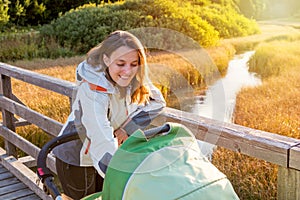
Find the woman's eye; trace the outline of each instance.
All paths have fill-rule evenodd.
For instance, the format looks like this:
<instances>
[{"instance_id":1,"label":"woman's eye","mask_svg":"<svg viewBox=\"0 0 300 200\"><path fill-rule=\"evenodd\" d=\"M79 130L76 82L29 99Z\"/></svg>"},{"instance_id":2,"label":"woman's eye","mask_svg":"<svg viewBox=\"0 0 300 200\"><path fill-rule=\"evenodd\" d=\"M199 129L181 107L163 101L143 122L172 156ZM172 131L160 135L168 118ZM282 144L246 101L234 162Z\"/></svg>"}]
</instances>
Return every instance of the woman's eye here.
<instances>
[{"instance_id":1,"label":"woman's eye","mask_svg":"<svg viewBox=\"0 0 300 200\"><path fill-rule=\"evenodd\" d=\"M123 63L117 63L116 65L119 67L123 67L127 64ZM137 67L138 65L138 63L134 63L129 65L132 67Z\"/></svg>"}]
</instances>

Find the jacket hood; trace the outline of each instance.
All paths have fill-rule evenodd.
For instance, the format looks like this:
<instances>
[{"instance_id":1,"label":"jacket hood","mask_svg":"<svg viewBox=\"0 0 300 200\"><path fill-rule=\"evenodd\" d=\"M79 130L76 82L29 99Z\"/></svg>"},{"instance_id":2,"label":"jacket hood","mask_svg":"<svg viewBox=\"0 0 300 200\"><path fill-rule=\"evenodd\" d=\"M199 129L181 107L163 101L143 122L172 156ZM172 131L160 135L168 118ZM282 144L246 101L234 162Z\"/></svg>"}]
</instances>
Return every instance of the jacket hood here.
<instances>
[{"instance_id":1,"label":"jacket hood","mask_svg":"<svg viewBox=\"0 0 300 200\"><path fill-rule=\"evenodd\" d=\"M88 64L85 60L79 64L76 70L76 80L79 84L80 83L84 80L88 82L104 88L107 90L107 93L115 93L116 91L116 89L112 83L106 78L105 74L106 73L101 70L100 71L100 67L94 67Z\"/></svg>"}]
</instances>

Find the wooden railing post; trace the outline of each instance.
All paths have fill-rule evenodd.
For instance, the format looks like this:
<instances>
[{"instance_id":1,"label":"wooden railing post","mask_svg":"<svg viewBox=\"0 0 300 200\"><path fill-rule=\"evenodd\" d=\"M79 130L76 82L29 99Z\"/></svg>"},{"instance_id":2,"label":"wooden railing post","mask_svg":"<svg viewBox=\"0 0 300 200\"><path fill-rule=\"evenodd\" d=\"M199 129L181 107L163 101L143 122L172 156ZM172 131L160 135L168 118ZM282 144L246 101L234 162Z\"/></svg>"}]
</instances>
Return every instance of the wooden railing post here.
<instances>
[{"instance_id":1,"label":"wooden railing post","mask_svg":"<svg viewBox=\"0 0 300 200\"><path fill-rule=\"evenodd\" d=\"M77 87L75 86L72 91L72 95L70 96L69 97L70 112L72 112L72 107L74 100L75 102L77 91Z\"/></svg>"},{"instance_id":2,"label":"wooden railing post","mask_svg":"<svg viewBox=\"0 0 300 200\"><path fill-rule=\"evenodd\" d=\"M300 186L299 188L300 182L300 171L295 169L283 167L284 166L278 166L278 182L277 199L280 200L300 200Z\"/></svg>"},{"instance_id":3,"label":"wooden railing post","mask_svg":"<svg viewBox=\"0 0 300 200\"><path fill-rule=\"evenodd\" d=\"M0 95L2 95L8 98L12 99L13 97L11 86L11 78L7 76L1 74L0 89ZM3 108L1 109L2 111L3 125L15 132L14 115ZM8 155L11 155L17 158L17 150L15 146L11 143L9 141L5 140L5 149Z\"/></svg>"}]
</instances>

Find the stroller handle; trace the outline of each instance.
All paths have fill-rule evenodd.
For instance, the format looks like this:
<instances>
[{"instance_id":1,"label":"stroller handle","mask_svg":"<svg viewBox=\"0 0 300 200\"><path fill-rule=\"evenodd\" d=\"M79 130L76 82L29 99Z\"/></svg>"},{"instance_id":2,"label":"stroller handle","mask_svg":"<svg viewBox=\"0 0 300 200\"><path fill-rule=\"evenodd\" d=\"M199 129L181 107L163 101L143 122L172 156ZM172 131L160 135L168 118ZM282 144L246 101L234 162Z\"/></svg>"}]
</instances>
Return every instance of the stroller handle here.
<instances>
[{"instance_id":1,"label":"stroller handle","mask_svg":"<svg viewBox=\"0 0 300 200\"><path fill-rule=\"evenodd\" d=\"M68 133L58 136L54 138L45 144L40 151L38 155L37 162L37 174L39 178L42 182L44 191L51 195L55 200L61 199L61 194L54 183L53 184L53 179L54 177L49 168L47 168L46 164L47 156L52 149L61 144L74 140L81 138L81 136L85 134L80 135L76 130L73 130ZM144 133L147 138L150 138L156 135L164 132L168 132L170 129L170 125L168 124L164 124L164 125L146 130Z\"/></svg>"},{"instance_id":2,"label":"stroller handle","mask_svg":"<svg viewBox=\"0 0 300 200\"><path fill-rule=\"evenodd\" d=\"M162 126L155 127L144 131L145 136L148 138L150 138L156 135L161 133L168 132L170 129L170 125L166 123L167 124L163 124Z\"/></svg>"},{"instance_id":3,"label":"stroller handle","mask_svg":"<svg viewBox=\"0 0 300 200\"><path fill-rule=\"evenodd\" d=\"M44 181L44 190L46 190L46 192L50 193L51 196L56 200L61 200L62 198L62 197L59 191L53 181L53 177L46 177Z\"/></svg>"},{"instance_id":4,"label":"stroller handle","mask_svg":"<svg viewBox=\"0 0 300 200\"><path fill-rule=\"evenodd\" d=\"M46 163L48 153L55 147L61 144L74 140L79 139L80 136L76 130L70 132L57 137L52 139L43 146L38 155L37 162L37 174L39 178L42 182L44 191L49 194L55 199L61 199L61 195L59 191L53 182L53 177L54 177L49 168L47 168Z\"/></svg>"}]
</instances>

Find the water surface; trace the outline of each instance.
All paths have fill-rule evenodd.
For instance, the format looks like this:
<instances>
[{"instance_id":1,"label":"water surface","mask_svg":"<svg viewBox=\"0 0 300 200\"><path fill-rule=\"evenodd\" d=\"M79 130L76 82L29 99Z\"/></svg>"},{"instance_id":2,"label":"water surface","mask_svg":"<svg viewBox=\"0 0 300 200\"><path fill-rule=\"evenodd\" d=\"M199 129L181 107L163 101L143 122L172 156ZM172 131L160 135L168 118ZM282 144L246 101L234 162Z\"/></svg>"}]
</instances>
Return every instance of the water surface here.
<instances>
[{"instance_id":1,"label":"water surface","mask_svg":"<svg viewBox=\"0 0 300 200\"><path fill-rule=\"evenodd\" d=\"M249 51L242 54L235 56L229 63L227 72L226 76L222 78L209 87L207 91L205 96L199 96L195 98L194 104L190 112L197 114L201 116L225 122L233 123L233 114L235 106L236 101L236 97L238 93L242 88L247 87L252 87L257 86L261 84L261 80L253 73L249 73L248 61L255 52L253 51ZM205 142L199 141L199 145L203 153L209 157L212 153L215 145L210 144Z\"/></svg>"}]
</instances>

